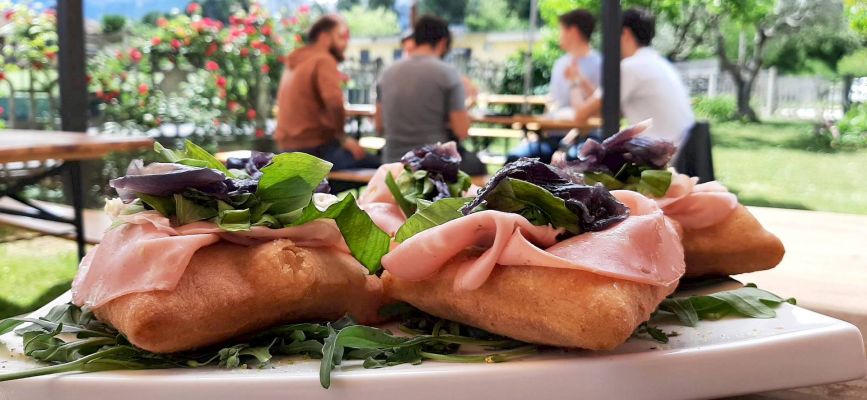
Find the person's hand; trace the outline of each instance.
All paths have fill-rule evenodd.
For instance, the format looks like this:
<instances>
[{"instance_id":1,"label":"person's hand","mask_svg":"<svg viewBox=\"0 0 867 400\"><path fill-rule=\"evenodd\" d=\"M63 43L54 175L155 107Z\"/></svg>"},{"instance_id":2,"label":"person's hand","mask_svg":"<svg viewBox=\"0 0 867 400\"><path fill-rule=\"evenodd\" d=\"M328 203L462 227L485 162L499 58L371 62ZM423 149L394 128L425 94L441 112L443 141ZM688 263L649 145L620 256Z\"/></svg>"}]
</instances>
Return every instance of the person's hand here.
<instances>
[{"instance_id":1,"label":"person's hand","mask_svg":"<svg viewBox=\"0 0 867 400\"><path fill-rule=\"evenodd\" d=\"M551 165L559 167L561 167L565 165L567 161L567 156L566 152L561 150L558 150L553 153L551 161Z\"/></svg>"},{"instance_id":2,"label":"person's hand","mask_svg":"<svg viewBox=\"0 0 867 400\"><path fill-rule=\"evenodd\" d=\"M351 153L351 154L355 160L360 160L364 158L367 154L365 150L359 143L356 139L346 136L342 143L342 147Z\"/></svg>"},{"instance_id":3,"label":"person's hand","mask_svg":"<svg viewBox=\"0 0 867 400\"><path fill-rule=\"evenodd\" d=\"M571 62L564 71L564 75L567 81L572 82L578 82L584 79L579 65L577 59Z\"/></svg>"}]
</instances>

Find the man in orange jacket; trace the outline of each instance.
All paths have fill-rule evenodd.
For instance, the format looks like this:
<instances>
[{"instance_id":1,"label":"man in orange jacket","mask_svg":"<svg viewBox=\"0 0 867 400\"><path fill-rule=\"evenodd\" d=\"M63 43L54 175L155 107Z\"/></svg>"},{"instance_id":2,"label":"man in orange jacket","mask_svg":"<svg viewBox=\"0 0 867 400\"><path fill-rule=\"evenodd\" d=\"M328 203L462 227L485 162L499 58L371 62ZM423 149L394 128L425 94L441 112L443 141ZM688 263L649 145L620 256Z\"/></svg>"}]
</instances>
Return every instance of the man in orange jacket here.
<instances>
[{"instance_id":1,"label":"man in orange jacket","mask_svg":"<svg viewBox=\"0 0 867 400\"><path fill-rule=\"evenodd\" d=\"M334 170L378 166L377 158L365 152L355 138L347 136L344 132L345 114L343 93L341 85L344 80L343 74L338 70L338 64L343 61L349 38L349 29L345 22L337 16L324 16L312 25L307 35L307 44L289 55L286 69L281 80L278 95L278 112L275 139L279 148L284 151L301 151L332 162Z\"/></svg>"}]
</instances>

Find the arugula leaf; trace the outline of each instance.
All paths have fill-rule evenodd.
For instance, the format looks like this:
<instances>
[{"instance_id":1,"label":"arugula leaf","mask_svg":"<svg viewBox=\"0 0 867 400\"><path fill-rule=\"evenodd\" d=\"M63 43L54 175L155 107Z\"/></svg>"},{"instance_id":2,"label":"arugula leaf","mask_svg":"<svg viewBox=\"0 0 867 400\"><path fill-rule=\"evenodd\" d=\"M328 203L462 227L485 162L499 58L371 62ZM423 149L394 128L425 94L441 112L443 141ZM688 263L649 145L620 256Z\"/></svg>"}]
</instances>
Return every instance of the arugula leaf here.
<instances>
[{"instance_id":1,"label":"arugula leaf","mask_svg":"<svg viewBox=\"0 0 867 400\"><path fill-rule=\"evenodd\" d=\"M632 164L625 164L616 175L617 177L604 172L584 172L584 180L588 184L602 183L608 190L616 190L620 189L627 190L636 191L646 196L659 198L664 196L670 186L672 177L672 173L667 170L653 169L649 169L645 167L637 167ZM617 178L618 177L624 178L622 180Z\"/></svg>"},{"instance_id":2,"label":"arugula leaf","mask_svg":"<svg viewBox=\"0 0 867 400\"><path fill-rule=\"evenodd\" d=\"M529 182L512 178L505 178L500 184L494 187L487 199L487 208L500 211L519 214L535 225L552 225L556 227L561 227L574 234L582 233L578 221L578 217L566 207L566 202L543 188Z\"/></svg>"},{"instance_id":3,"label":"arugula leaf","mask_svg":"<svg viewBox=\"0 0 867 400\"><path fill-rule=\"evenodd\" d=\"M406 222L399 228L395 235L396 242L402 242L420 232L458 218L463 216L459 209L472 199L466 198L452 197L454 198L445 198L432 203L420 202L418 210L408 218Z\"/></svg>"},{"instance_id":4,"label":"arugula leaf","mask_svg":"<svg viewBox=\"0 0 867 400\"><path fill-rule=\"evenodd\" d=\"M251 227L251 213L249 209L237 210L233 209L220 210L217 219L217 225L222 229L229 232L242 231L248 231Z\"/></svg>"},{"instance_id":5,"label":"arugula leaf","mask_svg":"<svg viewBox=\"0 0 867 400\"><path fill-rule=\"evenodd\" d=\"M270 164L261 170L262 174L258 184L256 194L260 201L272 204L269 211L274 215L289 213L303 208L309 204L314 191L328 174L332 164L308 154L295 152L279 154L273 158Z\"/></svg>"},{"instance_id":6,"label":"arugula leaf","mask_svg":"<svg viewBox=\"0 0 867 400\"><path fill-rule=\"evenodd\" d=\"M731 313L735 313L749 318L772 318L777 315L773 308L783 303L795 304L796 302L794 298L784 299L769 292L759 289L753 284L748 284L741 288L700 296L678 297L666 299L659 305L659 310L673 314L686 326L695 326L699 320L712 320L719 319Z\"/></svg>"},{"instance_id":7,"label":"arugula leaf","mask_svg":"<svg viewBox=\"0 0 867 400\"><path fill-rule=\"evenodd\" d=\"M411 216L416 210L416 204L414 204L406 198L404 196L394 179L392 175L388 173L385 178L385 182L387 187L391 193L396 202L406 216Z\"/></svg>"},{"instance_id":8,"label":"arugula leaf","mask_svg":"<svg viewBox=\"0 0 867 400\"><path fill-rule=\"evenodd\" d=\"M302 210L300 217L292 222L292 226L300 225L316 219L333 219L336 223L353 256L373 274L381 268L380 259L389 251L390 237L375 224L367 213L360 209L353 195L348 195L324 211L319 211L312 202Z\"/></svg>"},{"instance_id":9,"label":"arugula leaf","mask_svg":"<svg viewBox=\"0 0 867 400\"><path fill-rule=\"evenodd\" d=\"M178 225L183 225L197 221L210 219L217 216L218 212L216 208L203 206L196 203L188 199L181 194L174 194L175 213Z\"/></svg>"}]
</instances>

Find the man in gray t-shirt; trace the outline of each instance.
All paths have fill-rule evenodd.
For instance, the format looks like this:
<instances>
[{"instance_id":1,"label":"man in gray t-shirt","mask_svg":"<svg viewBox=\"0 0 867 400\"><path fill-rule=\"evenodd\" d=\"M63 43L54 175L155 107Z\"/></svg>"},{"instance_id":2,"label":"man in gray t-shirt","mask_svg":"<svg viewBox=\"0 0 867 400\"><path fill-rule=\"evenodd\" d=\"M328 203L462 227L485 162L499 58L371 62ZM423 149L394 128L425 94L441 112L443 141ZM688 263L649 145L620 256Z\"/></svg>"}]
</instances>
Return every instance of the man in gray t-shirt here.
<instances>
[{"instance_id":1,"label":"man in gray t-shirt","mask_svg":"<svg viewBox=\"0 0 867 400\"><path fill-rule=\"evenodd\" d=\"M449 51L451 37L446 23L437 17L423 16L417 21L414 31L415 48L408 58L395 62L383 72L377 85L377 107L376 116L377 130L384 133L386 144L383 150L383 162L395 162L411 149L427 144L452 140L461 140L467 137L470 120L464 104L465 96L462 81L456 69L440 59Z\"/></svg>"}]
</instances>

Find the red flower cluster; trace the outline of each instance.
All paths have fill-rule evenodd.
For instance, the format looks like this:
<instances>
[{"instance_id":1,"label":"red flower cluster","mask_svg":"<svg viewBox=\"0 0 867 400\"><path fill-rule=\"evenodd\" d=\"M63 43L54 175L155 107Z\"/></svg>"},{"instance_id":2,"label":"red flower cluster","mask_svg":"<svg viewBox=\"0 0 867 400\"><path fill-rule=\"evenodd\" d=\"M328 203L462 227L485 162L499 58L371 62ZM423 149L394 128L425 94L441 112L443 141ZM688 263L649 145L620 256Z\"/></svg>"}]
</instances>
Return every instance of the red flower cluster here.
<instances>
[{"instance_id":1,"label":"red flower cluster","mask_svg":"<svg viewBox=\"0 0 867 400\"><path fill-rule=\"evenodd\" d=\"M142 52L135 48L130 50L129 55L131 60L135 63L139 63L143 57Z\"/></svg>"}]
</instances>

